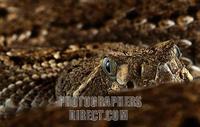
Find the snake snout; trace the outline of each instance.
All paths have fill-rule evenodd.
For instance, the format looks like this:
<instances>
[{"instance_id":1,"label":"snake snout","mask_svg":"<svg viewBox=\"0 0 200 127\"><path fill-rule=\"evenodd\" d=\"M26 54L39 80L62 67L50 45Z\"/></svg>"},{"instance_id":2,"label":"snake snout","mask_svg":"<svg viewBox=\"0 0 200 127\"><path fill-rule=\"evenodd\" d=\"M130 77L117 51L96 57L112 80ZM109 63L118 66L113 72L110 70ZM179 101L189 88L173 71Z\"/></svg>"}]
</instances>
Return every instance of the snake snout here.
<instances>
[{"instance_id":1,"label":"snake snout","mask_svg":"<svg viewBox=\"0 0 200 127\"><path fill-rule=\"evenodd\" d=\"M189 71L183 66L180 66L180 64L177 64L176 60L174 59L170 61L162 64L158 65L156 75L155 80L157 83L170 82L175 82L192 81L193 79L193 78Z\"/></svg>"}]
</instances>

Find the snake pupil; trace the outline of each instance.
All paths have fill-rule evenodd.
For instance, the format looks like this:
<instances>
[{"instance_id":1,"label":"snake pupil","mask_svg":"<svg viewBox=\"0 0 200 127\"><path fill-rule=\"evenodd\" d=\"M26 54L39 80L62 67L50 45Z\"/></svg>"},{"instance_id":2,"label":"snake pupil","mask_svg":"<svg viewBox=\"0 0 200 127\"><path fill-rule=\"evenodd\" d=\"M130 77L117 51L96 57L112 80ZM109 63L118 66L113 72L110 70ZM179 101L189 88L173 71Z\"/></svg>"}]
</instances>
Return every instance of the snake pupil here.
<instances>
[{"instance_id":1,"label":"snake pupil","mask_svg":"<svg viewBox=\"0 0 200 127\"><path fill-rule=\"evenodd\" d=\"M110 63L109 59L106 63L106 69L108 72L109 74L111 71L110 67Z\"/></svg>"},{"instance_id":2,"label":"snake pupil","mask_svg":"<svg viewBox=\"0 0 200 127\"><path fill-rule=\"evenodd\" d=\"M110 57L105 57L102 62L101 66L103 70L107 75L113 79L114 77L115 79L116 74L117 64L114 60L109 58Z\"/></svg>"}]
</instances>

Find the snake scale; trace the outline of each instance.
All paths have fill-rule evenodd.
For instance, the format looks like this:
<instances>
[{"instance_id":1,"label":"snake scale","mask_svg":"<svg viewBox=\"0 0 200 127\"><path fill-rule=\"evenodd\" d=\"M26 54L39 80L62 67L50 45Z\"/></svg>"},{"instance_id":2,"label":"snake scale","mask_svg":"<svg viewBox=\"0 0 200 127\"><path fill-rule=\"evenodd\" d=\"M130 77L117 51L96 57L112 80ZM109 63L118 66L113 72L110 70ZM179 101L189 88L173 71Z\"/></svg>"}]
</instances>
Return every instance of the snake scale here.
<instances>
[{"instance_id":1,"label":"snake scale","mask_svg":"<svg viewBox=\"0 0 200 127\"><path fill-rule=\"evenodd\" d=\"M36 1L28 0L0 1L0 77L1 81L0 86L0 111L1 121L0 126L81 126L85 125L96 126L137 126L141 127L148 126L180 127L191 126L200 127L199 104L199 85L200 67L199 69L200 57L199 53L200 47L200 1L196 0L126 0L120 1L110 0L106 1L102 0L68 0L64 1L58 0L40 0ZM68 109L64 108L59 108L45 107L49 104L54 103L58 96L68 95L72 96L89 95L134 95L141 95L143 104L142 109L129 109L129 121L110 122L106 121L88 122L76 122L68 120ZM20 113L24 111L29 111L13 117L13 113Z\"/></svg>"}]
</instances>

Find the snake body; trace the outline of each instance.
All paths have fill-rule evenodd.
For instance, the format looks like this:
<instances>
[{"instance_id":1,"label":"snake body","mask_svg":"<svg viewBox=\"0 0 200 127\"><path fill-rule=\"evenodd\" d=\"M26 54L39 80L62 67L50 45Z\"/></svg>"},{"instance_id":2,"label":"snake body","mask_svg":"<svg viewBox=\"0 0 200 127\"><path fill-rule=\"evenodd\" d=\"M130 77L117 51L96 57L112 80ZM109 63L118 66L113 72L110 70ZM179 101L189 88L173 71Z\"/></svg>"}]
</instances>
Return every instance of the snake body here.
<instances>
[{"instance_id":1,"label":"snake body","mask_svg":"<svg viewBox=\"0 0 200 127\"><path fill-rule=\"evenodd\" d=\"M86 0L52 1L43 0L37 1L31 1L27 0L13 1L6 0L0 2L0 78L0 114L4 114L2 119L8 119L1 124L7 126L26 126L35 125L39 126L56 125L72 125L81 126L83 123L74 123L63 118L68 109L37 109L24 114L19 117L6 118L14 112L18 112L35 107L42 107L55 101L57 91L57 95L67 94L66 89L70 91L70 96L77 87L70 87L70 89L59 82L68 80L63 80L69 72L63 72L66 66L72 69L74 73L79 71L74 70L73 66L81 65L82 67L86 66L85 61L90 62L94 60L96 64L91 64L90 67L98 65L102 58L97 51L98 48L103 52L109 53L112 49L112 56L134 55L130 53L135 46L140 48L139 52L159 42L165 42L169 40L175 41L182 52L181 63L180 69L182 65L189 70L194 79L198 79L200 75L200 70L199 66L200 58L199 52L200 46L200 4L198 0L147 0L143 1L131 0L125 0L121 2L113 0L105 1ZM194 124L199 126L199 86L198 80L195 82L175 83L175 85L170 83L147 89L141 89L134 91L130 91L119 93L121 95L142 95L146 104L141 110L130 110L131 114L138 114L130 117L131 121L119 122L119 125L123 124L127 126L135 125L142 126L167 126L182 127ZM117 123L105 122L87 123L88 124L102 126L113 126ZM120 42L129 43L125 48L113 42ZM91 75L85 79L85 84L90 84L86 81L92 81L92 73L87 72ZM55 91L55 85L58 81L60 90ZM185 76L190 79L189 72L185 72ZM119 49L122 54L117 54L115 49ZM73 79L76 74L71 74L69 78ZM165 122L154 122L162 119ZM99 87L92 87L95 91ZM47 117L50 113L55 113L51 116ZM124 83L126 78L120 81ZM34 124L34 120L40 121ZM82 72L86 74L87 70ZM180 75L175 78L179 79ZM54 118L59 115L58 119ZM51 122L50 119L56 120ZM97 41L97 45L93 44ZM61 77L59 81L57 77ZM170 116L174 116L173 120Z\"/></svg>"}]
</instances>

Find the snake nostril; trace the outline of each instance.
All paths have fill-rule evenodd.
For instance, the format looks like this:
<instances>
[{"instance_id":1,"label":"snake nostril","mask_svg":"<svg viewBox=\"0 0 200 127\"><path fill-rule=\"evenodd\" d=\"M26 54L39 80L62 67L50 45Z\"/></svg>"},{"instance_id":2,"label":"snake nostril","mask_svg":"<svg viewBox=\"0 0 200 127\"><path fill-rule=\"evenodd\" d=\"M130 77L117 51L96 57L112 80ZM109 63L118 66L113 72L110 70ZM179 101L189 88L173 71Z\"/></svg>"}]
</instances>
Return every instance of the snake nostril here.
<instances>
[{"instance_id":1,"label":"snake nostril","mask_svg":"<svg viewBox=\"0 0 200 127\"><path fill-rule=\"evenodd\" d=\"M134 88L134 85L132 81L128 81L127 83L127 87L130 88Z\"/></svg>"}]
</instances>

